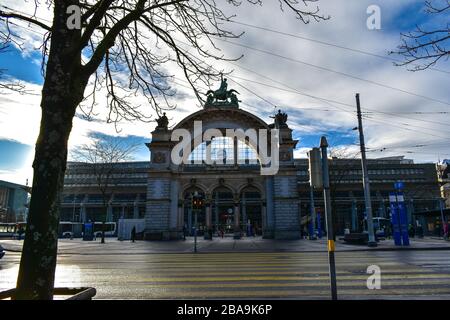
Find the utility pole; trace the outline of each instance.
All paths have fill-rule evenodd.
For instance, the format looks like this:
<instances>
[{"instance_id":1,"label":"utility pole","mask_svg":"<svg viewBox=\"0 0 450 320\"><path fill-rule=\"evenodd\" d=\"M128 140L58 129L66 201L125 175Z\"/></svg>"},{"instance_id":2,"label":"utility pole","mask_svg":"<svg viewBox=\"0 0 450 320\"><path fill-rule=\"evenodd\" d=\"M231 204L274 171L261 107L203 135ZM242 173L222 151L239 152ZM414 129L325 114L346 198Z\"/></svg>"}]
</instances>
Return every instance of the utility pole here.
<instances>
[{"instance_id":1,"label":"utility pole","mask_svg":"<svg viewBox=\"0 0 450 320\"><path fill-rule=\"evenodd\" d=\"M363 182L364 193L365 199L365 204L367 221L368 237L369 235L368 244L369 247L376 247L377 245L374 234L373 219L371 201L370 189L370 185L368 173L367 168L366 153L365 146L363 129L361 112L360 103L359 93L356 94L358 125L360 143L361 155L362 168Z\"/></svg>"},{"instance_id":2,"label":"utility pole","mask_svg":"<svg viewBox=\"0 0 450 320\"><path fill-rule=\"evenodd\" d=\"M332 300L337 300L336 270L335 267L335 247L331 206L330 186L329 179L328 160L327 151L328 143L325 136L322 136L320 142L322 162L323 190L324 189L325 217L326 221L328 249L329 270L330 278L330 284L331 294Z\"/></svg>"}]
</instances>

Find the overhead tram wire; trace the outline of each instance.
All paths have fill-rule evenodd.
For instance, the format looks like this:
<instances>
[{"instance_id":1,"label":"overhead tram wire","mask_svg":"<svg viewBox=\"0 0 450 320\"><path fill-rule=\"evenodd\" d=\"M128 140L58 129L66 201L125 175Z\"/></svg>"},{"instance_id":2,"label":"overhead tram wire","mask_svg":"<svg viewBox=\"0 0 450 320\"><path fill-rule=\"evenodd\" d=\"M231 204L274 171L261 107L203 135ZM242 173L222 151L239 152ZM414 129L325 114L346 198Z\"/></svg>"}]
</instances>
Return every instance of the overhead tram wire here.
<instances>
[{"instance_id":1,"label":"overhead tram wire","mask_svg":"<svg viewBox=\"0 0 450 320\"><path fill-rule=\"evenodd\" d=\"M324 98L312 95L302 92L297 89L290 86L282 82L276 80L270 77L268 77L262 74L240 65L232 62L228 62L228 63L241 69L245 70L258 76L266 79L270 81L281 85L291 90L297 92L295 93L316 99L321 101L325 101L338 104L349 107L353 109L355 105L352 105L338 101ZM422 115L429 114L450 114L450 111L437 111L433 112L390 112L390 114L418 114ZM371 111L363 111L362 113L380 112L375 109L365 108L367 110L373 110ZM245 81L251 81L263 85L270 86L265 84L248 79L240 78ZM290 92L290 91L282 88L274 87L273 88ZM234 76L236 79L240 77Z\"/></svg>"},{"instance_id":2,"label":"overhead tram wire","mask_svg":"<svg viewBox=\"0 0 450 320\"><path fill-rule=\"evenodd\" d=\"M281 31L268 28L251 24L245 23L239 21L226 19L222 19L222 20L233 23L265 31L282 35L312 42L341 49L350 51L356 53L374 57L385 60L393 62L402 62L401 60L362 50L344 46L320 40L318 40ZM445 70L437 68L428 68L431 70L447 74L450 74L450 71Z\"/></svg>"},{"instance_id":3,"label":"overhead tram wire","mask_svg":"<svg viewBox=\"0 0 450 320\"><path fill-rule=\"evenodd\" d=\"M354 109L352 105L329 99L319 97L304 93L299 91L295 89L290 90L274 86L260 82L233 75L228 78L234 78L242 80L251 82L283 91L308 97L313 98L326 103L340 110L325 110L315 109L311 108L312 110L323 111L337 112L338 111L350 113L355 113L355 111L345 110L329 103L334 103L342 105L349 108ZM395 113L375 110L376 109L365 108L365 110L371 110L367 112L363 112L364 115L368 115L383 114L390 115L399 118L409 119L410 120L423 122L441 125L445 126L449 126L449 123L446 123L437 121L422 119L418 119L410 117L402 116ZM304 110L302 107L300 110Z\"/></svg>"},{"instance_id":4,"label":"overhead tram wire","mask_svg":"<svg viewBox=\"0 0 450 320\"><path fill-rule=\"evenodd\" d=\"M267 103L275 107L276 107L276 105L264 98L257 94L251 90L232 79L231 79L229 75L228 78L235 83L242 87L246 90L250 92ZM410 131L419 132L428 135L445 139L444 137L435 135L427 132L422 132L418 130L413 130L408 128L400 127L400 126L397 128ZM368 118L370 119L366 119L373 122L383 123L387 123L385 122ZM188 52L186 53L198 61L200 61L200 59ZM187 44L181 41L177 40L175 40L185 45L187 45ZM317 99L326 101L325 100L321 98L315 97ZM336 106L333 107L335 107L342 110L342 109ZM413 126L408 124L407 124L407 126ZM217 71L214 67L213 69Z\"/></svg>"},{"instance_id":5,"label":"overhead tram wire","mask_svg":"<svg viewBox=\"0 0 450 320\"><path fill-rule=\"evenodd\" d=\"M215 37L213 37L214 39L237 46L243 47L251 50L280 58L289 61L300 64L306 65L317 69L322 70L344 76L350 78L368 83L385 88L427 100L437 102L446 105L450 106L450 102L448 102L419 94L398 88L387 85L382 83L371 80L366 79L343 72L320 66L296 59L288 57L278 54L261 49L256 48L242 44L238 43Z\"/></svg>"},{"instance_id":6,"label":"overhead tram wire","mask_svg":"<svg viewBox=\"0 0 450 320\"><path fill-rule=\"evenodd\" d=\"M236 76L232 76L235 78L256 83L262 85L276 89L281 90L288 92L305 96L319 100L325 102L334 107L337 108L336 106L329 104L332 103L339 104L352 109L352 111L342 110L344 109L339 108L341 111L354 113L354 106L349 104L344 103L334 100L319 97L304 93L281 82L274 80L272 80L268 77L244 67L241 68L247 71L251 72L257 75L270 80L271 81L282 85L290 89L290 90L285 89L263 83L257 81L244 78ZM397 115L396 113L390 112L379 111L375 109L371 108L365 108L365 110L370 110L362 113L370 114L368 113L378 113L390 115L400 118L411 119L409 120L424 122L446 126L450 125L447 123L436 121L423 119L419 119ZM241 67L237 64L231 63L239 68ZM450 113L450 112L445 112L446 114Z\"/></svg>"},{"instance_id":7,"label":"overhead tram wire","mask_svg":"<svg viewBox=\"0 0 450 320\"><path fill-rule=\"evenodd\" d=\"M396 127L396 128L404 130L412 131L416 133L420 133L435 137L437 137L443 139L448 139L448 137L441 136L433 134L426 132L421 131L408 128L399 126ZM380 123L386 125L386 124L392 127L392 124L393 123L384 121L363 117L366 120L371 122L375 122Z\"/></svg>"},{"instance_id":8,"label":"overhead tram wire","mask_svg":"<svg viewBox=\"0 0 450 320\"><path fill-rule=\"evenodd\" d=\"M270 81L280 84L286 87L295 92L290 93L296 93L300 95L306 96L327 103L331 106L345 112L350 112L354 113L354 105L352 105L333 100L320 97L304 93L283 83L270 78L259 73L246 68L232 62L227 62L231 64L267 79ZM234 77L241 80L248 81L262 85L289 92L289 90L284 89L258 82L254 80L246 79L241 77L235 76L227 76L230 78ZM395 117L402 117L392 113L382 112L375 109L367 108L364 109L369 111L383 113L391 115ZM438 122L434 121L422 119L408 118L415 121L432 123L436 123ZM352 109L351 111L344 110L334 105L335 104L339 104ZM188 44L180 40L176 40L176 41L188 46ZM200 60L193 55L189 53L193 58ZM449 125L444 123L437 123L443 125ZM258 96L259 98L263 97Z\"/></svg>"},{"instance_id":9,"label":"overhead tram wire","mask_svg":"<svg viewBox=\"0 0 450 320\"><path fill-rule=\"evenodd\" d=\"M231 79L230 80L254 94L261 99L266 102L274 106L274 107L276 106L269 101L263 98L252 91L248 89L229 77L227 77ZM392 124L387 122L386 122L369 118L365 117L367 121L385 124ZM447 139L447 137L440 136L436 135L426 132L421 132L422 133L426 135L428 135L436 137L443 139ZM414 130L412 129L399 126L397 128L410 131L416 132L420 132L419 130ZM191 56L198 60L200 60L198 58L189 53ZM316 98L320 100L324 100L323 99L315 97ZM335 106L333 106L337 108L339 107ZM408 126L411 126L407 124L405 124Z\"/></svg>"}]
</instances>

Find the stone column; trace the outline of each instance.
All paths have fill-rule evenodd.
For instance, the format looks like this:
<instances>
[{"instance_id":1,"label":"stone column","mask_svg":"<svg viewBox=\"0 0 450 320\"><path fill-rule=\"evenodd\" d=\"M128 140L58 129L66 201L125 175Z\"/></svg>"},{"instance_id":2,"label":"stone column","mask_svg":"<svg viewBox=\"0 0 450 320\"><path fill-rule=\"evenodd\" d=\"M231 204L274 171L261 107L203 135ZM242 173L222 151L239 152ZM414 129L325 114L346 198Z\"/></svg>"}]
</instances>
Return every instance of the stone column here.
<instances>
[{"instance_id":1,"label":"stone column","mask_svg":"<svg viewBox=\"0 0 450 320\"><path fill-rule=\"evenodd\" d=\"M183 202L184 201L180 200L178 202L178 224L179 228L183 229L184 225L184 209Z\"/></svg>"},{"instance_id":2,"label":"stone column","mask_svg":"<svg viewBox=\"0 0 450 320\"><path fill-rule=\"evenodd\" d=\"M179 185L177 180L172 180L170 184L170 211L169 226L170 236L169 234L170 239L180 239L181 237L181 229L179 229L178 220L178 211Z\"/></svg>"},{"instance_id":3,"label":"stone column","mask_svg":"<svg viewBox=\"0 0 450 320\"><path fill-rule=\"evenodd\" d=\"M242 225L244 229L245 227L245 234L247 231L247 220L246 205L245 196L243 196L242 203Z\"/></svg>"},{"instance_id":4,"label":"stone column","mask_svg":"<svg viewBox=\"0 0 450 320\"><path fill-rule=\"evenodd\" d=\"M266 205L266 201L264 200L261 205L262 223L261 230L262 228L262 234L263 238L265 238L266 226L267 223L266 218L267 214Z\"/></svg>"},{"instance_id":5,"label":"stone column","mask_svg":"<svg viewBox=\"0 0 450 320\"><path fill-rule=\"evenodd\" d=\"M233 148L234 154L234 165L237 166L238 164L237 160L238 156L238 138L236 137L235 136L233 140L234 150Z\"/></svg>"},{"instance_id":6,"label":"stone column","mask_svg":"<svg viewBox=\"0 0 450 320\"><path fill-rule=\"evenodd\" d=\"M235 199L234 208L234 239L239 239L241 238L240 219L239 200L236 201Z\"/></svg>"},{"instance_id":7,"label":"stone column","mask_svg":"<svg viewBox=\"0 0 450 320\"><path fill-rule=\"evenodd\" d=\"M274 236L274 203L273 198L274 194L274 190L273 183L274 185L273 177L271 176L266 178L266 224L264 232L264 238L273 238Z\"/></svg>"},{"instance_id":8,"label":"stone column","mask_svg":"<svg viewBox=\"0 0 450 320\"><path fill-rule=\"evenodd\" d=\"M188 234L191 234L192 226L193 226L193 222L192 218L193 220L192 208L190 207L188 207Z\"/></svg>"},{"instance_id":9,"label":"stone column","mask_svg":"<svg viewBox=\"0 0 450 320\"><path fill-rule=\"evenodd\" d=\"M218 197L218 193L216 193L216 196L214 200L215 202L215 217L216 227L216 231L218 231L219 221L219 211L218 204L219 202Z\"/></svg>"},{"instance_id":10,"label":"stone column","mask_svg":"<svg viewBox=\"0 0 450 320\"><path fill-rule=\"evenodd\" d=\"M206 228L204 236L204 239L207 239L212 240L212 222L211 203L209 196L206 202Z\"/></svg>"}]
</instances>

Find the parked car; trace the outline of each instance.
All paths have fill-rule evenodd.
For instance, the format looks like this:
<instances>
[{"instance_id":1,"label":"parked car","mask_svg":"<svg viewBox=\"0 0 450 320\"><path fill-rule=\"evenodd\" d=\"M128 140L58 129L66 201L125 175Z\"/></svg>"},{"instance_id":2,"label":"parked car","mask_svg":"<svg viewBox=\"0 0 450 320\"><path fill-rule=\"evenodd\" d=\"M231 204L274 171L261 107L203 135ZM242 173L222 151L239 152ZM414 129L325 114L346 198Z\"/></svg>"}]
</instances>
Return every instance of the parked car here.
<instances>
[{"instance_id":1,"label":"parked car","mask_svg":"<svg viewBox=\"0 0 450 320\"><path fill-rule=\"evenodd\" d=\"M0 244L0 260L5 254L5 252L2 246Z\"/></svg>"}]
</instances>

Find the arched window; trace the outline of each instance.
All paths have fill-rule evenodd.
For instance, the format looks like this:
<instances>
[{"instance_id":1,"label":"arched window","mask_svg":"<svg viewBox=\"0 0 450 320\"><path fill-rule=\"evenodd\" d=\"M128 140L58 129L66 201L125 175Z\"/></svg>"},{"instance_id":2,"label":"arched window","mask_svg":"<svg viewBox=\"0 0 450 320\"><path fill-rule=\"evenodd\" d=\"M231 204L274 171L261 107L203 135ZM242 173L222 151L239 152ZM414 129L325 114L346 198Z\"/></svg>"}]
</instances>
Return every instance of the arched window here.
<instances>
[{"instance_id":1,"label":"arched window","mask_svg":"<svg viewBox=\"0 0 450 320\"><path fill-rule=\"evenodd\" d=\"M234 145L233 138L227 137L214 137L211 142L211 160L217 164L234 164ZM239 139L237 146L237 150L238 164L258 164L258 159L257 154L255 150ZM194 149L188 157L189 163L203 164L206 160L207 145L205 141Z\"/></svg>"}]
</instances>

